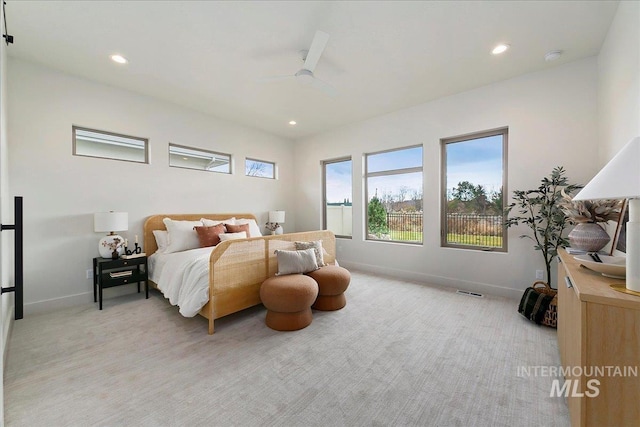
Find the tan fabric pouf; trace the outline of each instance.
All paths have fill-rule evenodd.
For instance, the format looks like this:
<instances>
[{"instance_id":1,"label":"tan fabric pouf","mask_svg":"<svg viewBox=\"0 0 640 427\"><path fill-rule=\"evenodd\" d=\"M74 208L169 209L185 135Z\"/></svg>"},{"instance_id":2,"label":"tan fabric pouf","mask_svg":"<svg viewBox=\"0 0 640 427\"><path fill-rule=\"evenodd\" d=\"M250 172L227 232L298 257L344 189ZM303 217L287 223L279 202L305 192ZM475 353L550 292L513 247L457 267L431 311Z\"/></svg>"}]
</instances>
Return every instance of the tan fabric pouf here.
<instances>
[{"instance_id":1,"label":"tan fabric pouf","mask_svg":"<svg viewBox=\"0 0 640 427\"><path fill-rule=\"evenodd\" d=\"M346 304L346 298L344 294L350 283L350 273L345 268L333 265L328 265L307 274L317 282L319 287L319 294L312 308L323 311L330 311L342 309Z\"/></svg>"},{"instance_id":2,"label":"tan fabric pouf","mask_svg":"<svg viewBox=\"0 0 640 427\"><path fill-rule=\"evenodd\" d=\"M262 283L259 294L263 304L267 309L265 324L274 330L283 331L292 331L304 328L312 322L312 314L311 307L318 294L318 285L314 279L301 274L289 274L291 275L276 276L269 278Z\"/></svg>"}]
</instances>

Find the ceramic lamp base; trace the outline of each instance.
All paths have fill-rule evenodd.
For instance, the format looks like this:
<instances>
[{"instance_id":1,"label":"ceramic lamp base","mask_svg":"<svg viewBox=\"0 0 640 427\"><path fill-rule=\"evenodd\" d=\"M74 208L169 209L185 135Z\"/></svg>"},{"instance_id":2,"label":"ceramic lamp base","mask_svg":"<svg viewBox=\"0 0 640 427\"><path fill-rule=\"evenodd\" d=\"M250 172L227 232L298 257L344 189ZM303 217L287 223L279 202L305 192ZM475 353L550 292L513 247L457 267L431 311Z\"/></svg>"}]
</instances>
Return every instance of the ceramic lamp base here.
<instances>
[{"instance_id":1,"label":"ceramic lamp base","mask_svg":"<svg viewBox=\"0 0 640 427\"><path fill-rule=\"evenodd\" d=\"M274 231L273 233L276 235L280 235L283 234L283 228L281 226L277 226L277 227Z\"/></svg>"},{"instance_id":2,"label":"ceramic lamp base","mask_svg":"<svg viewBox=\"0 0 640 427\"><path fill-rule=\"evenodd\" d=\"M111 234L102 238L99 242L98 248L100 256L104 258L112 258L113 252L112 247L115 246L115 240L118 239L119 246L116 249L118 257L123 254L124 248L124 244L123 246L124 239L120 236L116 234Z\"/></svg>"},{"instance_id":3,"label":"ceramic lamp base","mask_svg":"<svg viewBox=\"0 0 640 427\"><path fill-rule=\"evenodd\" d=\"M640 297L640 292L638 292L628 289L627 288L625 284L611 284L610 287L616 291Z\"/></svg>"}]
</instances>

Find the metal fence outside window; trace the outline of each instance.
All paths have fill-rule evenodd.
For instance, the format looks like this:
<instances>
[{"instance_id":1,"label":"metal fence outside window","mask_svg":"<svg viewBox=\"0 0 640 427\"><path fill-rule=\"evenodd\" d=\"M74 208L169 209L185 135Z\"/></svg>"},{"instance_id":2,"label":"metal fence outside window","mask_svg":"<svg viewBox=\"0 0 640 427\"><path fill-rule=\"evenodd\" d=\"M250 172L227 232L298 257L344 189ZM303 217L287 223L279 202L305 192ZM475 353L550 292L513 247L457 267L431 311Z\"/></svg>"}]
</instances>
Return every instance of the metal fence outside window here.
<instances>
[{"instance_id":1,"label":"metal fence outside window","mask_svg":"<svg viewBox=\"0 0 640 427\"><path fill-rule=\"evenodd\" d=\"M503 215L489 215L471 214L449 213L447 217L447 243L452 244L491 247L501 247L503 234ZM387 223L391 240L402 241L421 242L423 230L423 213L387 212Z\"/></svg>"},{"instance_id":2,"label":"metal fence outside window","mask_svg":"<svg viewBox=\"0 0 640 427\"><path fill-rule=\"evenodd\" d=\"M479 246L494 247L501 247L503 234L503 215L491 215L469 214L449 213L447 216L447 243L455 244Z\"/></svg>"},{"instance_id":3,"label":"metal fence outside window","mask_svg":"<svg viewBox=\"0 0 640 427\"><path fill-rule=\"evenodd\" d=\"M388 212L387 215L387 225L389 229L392 240L420 242L422 241L423 227L423 213L410 213Z\"/></svg>"}]
</instances>

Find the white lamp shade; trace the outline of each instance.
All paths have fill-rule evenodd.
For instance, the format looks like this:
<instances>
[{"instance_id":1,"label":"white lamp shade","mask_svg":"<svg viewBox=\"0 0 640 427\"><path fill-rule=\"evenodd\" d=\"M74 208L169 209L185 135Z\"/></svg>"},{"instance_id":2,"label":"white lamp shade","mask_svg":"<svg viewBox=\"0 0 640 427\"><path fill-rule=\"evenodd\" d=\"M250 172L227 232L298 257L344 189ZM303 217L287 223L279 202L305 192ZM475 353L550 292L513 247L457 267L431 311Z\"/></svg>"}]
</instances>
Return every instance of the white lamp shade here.
<instances>
[{"instance_id":1,"label":"white lamp shade","mask_svg":"<svg viewBox=\"0 0 640 427\"><path fill-rule=\"evenodd\" d=\"M640 294L640 137L635 137L624 146L603 168L576 196L573 200L622 199L629 199L629 220L627 224L626 247L626 290Z\"/></svg>"},{"instance_id":2,"label":"white lamp shade","mask_svg":"<svg viewBox=\"0 0 640 427\"><path fill-rule=\"evenodd\" d=\"M274 223L278 223L280 224L285 222L285 211L270 211L269 214L269 222Z\"/></svg>"},{"instance_id":3,"label":"white lamp shade","mask_svg":"<svg viewBox=\"0 0 640 427\"><path fill-rule=\"evenodd\" d=\"M631 198L636 198L640 197L640 137L635 137L624 146L603 168L572 200L618 199Z\"/></svg>"},{"instance_id":4,"label":"white lamp shade","mask_svg":"<svg viewBox=\"0 0 640 427\"><path fill-rule=\"evenodd\" d=\"M102 212L94 214L94 232L107 232L124 231L128 230L128 212L112 212Z\"/></svg>"}]
</instances>

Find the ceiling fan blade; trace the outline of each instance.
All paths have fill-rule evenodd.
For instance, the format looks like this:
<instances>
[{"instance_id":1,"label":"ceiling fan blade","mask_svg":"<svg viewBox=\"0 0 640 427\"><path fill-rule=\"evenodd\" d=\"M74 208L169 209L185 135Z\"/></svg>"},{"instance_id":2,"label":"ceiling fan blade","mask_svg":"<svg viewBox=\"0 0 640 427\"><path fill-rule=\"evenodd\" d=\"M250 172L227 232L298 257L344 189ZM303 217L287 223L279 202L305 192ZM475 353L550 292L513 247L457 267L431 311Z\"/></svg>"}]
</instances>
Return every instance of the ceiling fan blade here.
<instances>
[{"instance_id":1,"label":"ceiling fan blade","mask_svg":"<svg viewBox=\"0 0 640 427\"><path fill-rule=\"evenodd\" d=\"M332 97L336 97L338 93L336 89L334 87L327 83L321 80L314 77L312 81L311 82L311 86L324 92L328 95Z\"/></svg>"},{"instance_id":2,"label":"ceiling fan blade","mask_svg":"<svg viewBox=\"0 0 640 427\"><path fill-rule=\"evenodd\" d=\"M324 50L329 38L328 34L318 30L316 32L313 40L306 57L303 68L312 72L313 72Z\"/></svg>"}]
</instances>

